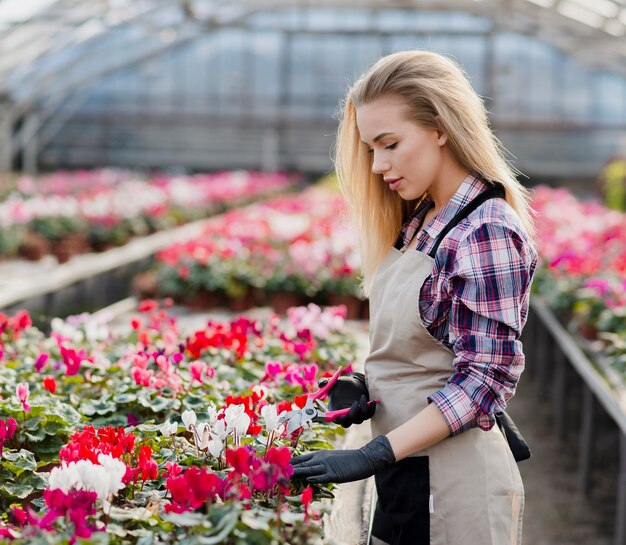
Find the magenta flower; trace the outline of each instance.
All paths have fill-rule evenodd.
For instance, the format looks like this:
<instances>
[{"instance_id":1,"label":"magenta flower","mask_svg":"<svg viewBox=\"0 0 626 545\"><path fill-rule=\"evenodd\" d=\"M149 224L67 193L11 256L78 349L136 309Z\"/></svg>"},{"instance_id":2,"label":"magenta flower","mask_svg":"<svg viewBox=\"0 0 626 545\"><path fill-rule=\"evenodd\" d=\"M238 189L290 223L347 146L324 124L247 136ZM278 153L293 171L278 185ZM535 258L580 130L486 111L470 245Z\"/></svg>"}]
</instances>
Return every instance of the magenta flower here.
<instances>
[{"instance_id":1,"label":"magenta flower","mask_svg":"<svg viewBox=\"0 0 626 545\"><path fill-rule=\"evenodd\" d=\"M34 365L35 369L37 372L41 372L47 363L49 358L49 354L47 353L41 353L37 358Z\"/></svg>"},{"instance_id":2,"label":"magenta flower","mask_svg":"<svg viewBox=\"0 0 626 545\"><path fill-rule=\"evenodd\" d=\"M2 451L4 443L8 440L12 438L17 428L17 423L13 418L9 418L5 420L0 420L0 456L2 455Z\"/></svg>"}]
</instances>

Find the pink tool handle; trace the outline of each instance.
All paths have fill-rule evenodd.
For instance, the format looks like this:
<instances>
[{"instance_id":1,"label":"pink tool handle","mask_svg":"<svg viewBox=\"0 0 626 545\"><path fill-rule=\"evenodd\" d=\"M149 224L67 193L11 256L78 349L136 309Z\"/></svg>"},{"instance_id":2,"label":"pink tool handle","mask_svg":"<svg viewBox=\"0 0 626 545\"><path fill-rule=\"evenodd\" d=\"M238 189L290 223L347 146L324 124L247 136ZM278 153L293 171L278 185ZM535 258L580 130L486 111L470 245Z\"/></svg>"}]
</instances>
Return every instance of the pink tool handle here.
<instances>
[{"instance_id":1,"label":"pink tool handle","mask_svg":"<svg viewBox=\"0 0 626 545\"><path fill-rule=\"evenodd\" d=\"M328 411L324 413L324 420L327 422L331 422L338 418L349 415L350 407L347 408L333 411ZM368 401L368 407L373 403L379 403L379 400Z\"/></svg>"},{"instance_id":2,"label":"pink tool handle","mask_svg":"<svg viewBox=\"0 0 626 545\"><path fill-rule=\"evenodd\" d=\"M324 386L317 391L313 393L309 394L309 398L314 400L323 399L327 395L329 391L342 373L342 367L339 367L333 375Z\"/></svg>"}]
</instances>

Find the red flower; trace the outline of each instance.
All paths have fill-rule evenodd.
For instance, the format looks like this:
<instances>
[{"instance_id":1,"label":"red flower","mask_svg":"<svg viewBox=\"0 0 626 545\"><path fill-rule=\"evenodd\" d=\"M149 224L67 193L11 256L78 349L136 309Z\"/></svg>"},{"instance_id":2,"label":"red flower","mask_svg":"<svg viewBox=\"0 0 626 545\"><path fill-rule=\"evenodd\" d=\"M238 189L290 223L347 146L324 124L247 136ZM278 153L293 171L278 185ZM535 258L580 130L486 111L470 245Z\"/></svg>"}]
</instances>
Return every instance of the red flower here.
<instances>
[{"instance_id":1,"label":"red flower","mask_svg":"<svg viewBox=\"0 0 626 545\"><path fill-rule=\"evenodd\" d=\"M138 458L138 466L140 470L142 480L147 481L145 480L156 479L158 476L158 465L155 460L152 459L152 451L150 447L146 445L141 447Z\"/></svg>"},{"instance_id":2,"label":"red flower","mask_svg":"<svg viewBox=\"0 0 626 545\"><path fill-rule=\"evenodd\" d=\"M245 475L249 472L252 459L251 451L247 447L243 446L235 449L226 449L226 461L234 470L234 474L239 475L237 476Z\"/></svg>"},{"instance_id":3,"label":"red flower","mask_svg":"<svg viewBox=\"0 0 626 545\"><path fill-rule=\"evenodd\" d=\"M165 506L166 512L175 512L180 513L190 509L196 510L206 504L211 503L217 496L223 499L226 481L220 478L218 475L203 468L191 467L178 477L171 477L166 480L166 488L170 491L172 498L172 503Z\"/></svg>"},{"instance_id":4,"label":"red flower","mask_svg":"<svg viewBox=\"0 0 626 545\"><path fill-rule=\"evenodd\" d=\"M306 510L310 504L312 500L313 492L312 488L308 485L302 492L301 502L305 509Z\"/></svg>"},{"instance_id":5,"label":"red flower","mask_svg":"<svg viewBox=\"0 0 626 545\"><path fill-rule=\"evenodd\" d=\"M136 331L137 330L142 326L142 322L140 319L136 318L132 318L131 321L131 328Z\"/></svg>"},{"instance_id":6,"label":"red flower","mask_svg":"<svg viewBox=\"0 0 626 545\"><path fill-rule=\"evenodd\" d=\"M46 390L53 394L56 392L57 386L55 379L53 376L46 376L43 380L43 385Z\"/></svg>"},{"instance_id":7,"label":"red flower","mask_svg":"<svg viewBox=\"0 0 626 545\"><path fill-rule=\"evenodd\" d=\"M154 300L150 299L147 299L140 301L138 307L138 311L141 312L149 313L158 308L158 302Z\"/></svg>"}]
</instances>

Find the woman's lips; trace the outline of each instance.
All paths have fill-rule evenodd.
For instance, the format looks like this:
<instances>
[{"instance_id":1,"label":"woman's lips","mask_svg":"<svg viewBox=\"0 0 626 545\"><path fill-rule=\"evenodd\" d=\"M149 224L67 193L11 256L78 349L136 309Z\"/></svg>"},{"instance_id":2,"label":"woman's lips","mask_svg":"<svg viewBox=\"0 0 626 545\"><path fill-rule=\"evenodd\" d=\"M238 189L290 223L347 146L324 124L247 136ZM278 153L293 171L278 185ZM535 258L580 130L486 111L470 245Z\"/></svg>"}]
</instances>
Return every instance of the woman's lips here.
<instances>
[{"instance_id":1,"label":"woman's lips","mask_svg":"<svg viewBox=\"0 0 626 545\"><path fill-rule=\"evenodd\" d=\"M400 184L400 181L404 178L397 178L393 179L385 179L384 181L389 184L389 188L393 191L397 190Z\"/></svg>"}]
</instances>

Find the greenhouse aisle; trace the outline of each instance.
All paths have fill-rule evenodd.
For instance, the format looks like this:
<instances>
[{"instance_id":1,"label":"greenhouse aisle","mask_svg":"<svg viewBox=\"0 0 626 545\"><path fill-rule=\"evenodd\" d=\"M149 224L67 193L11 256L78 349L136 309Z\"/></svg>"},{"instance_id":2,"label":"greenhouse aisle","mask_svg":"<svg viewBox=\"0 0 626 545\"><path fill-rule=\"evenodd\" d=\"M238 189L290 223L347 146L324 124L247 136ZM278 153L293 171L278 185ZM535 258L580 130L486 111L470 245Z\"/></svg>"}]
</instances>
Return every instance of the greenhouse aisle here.
<instances>
[{"instance_id":1,"label":"greenhouse aisle","mask_svg":"<svg viewBox=\"0 0 626 545\"><path fill-rule=\"evenodd\" d=\"M551 405L546 402L538 403L537 386L528 376L523 376L516 395L510 402L508 410L531 447L532 458L519 464L525 487L526 499L523 538L524 545L612 545L613 540L615 477L617 469L604 466L604 470L600 475L596 471L590 499L584 499L578 484L577 436L574 428L563 445L558 441L553 431L551 419Z\"/></svg>"}]
</instances>

